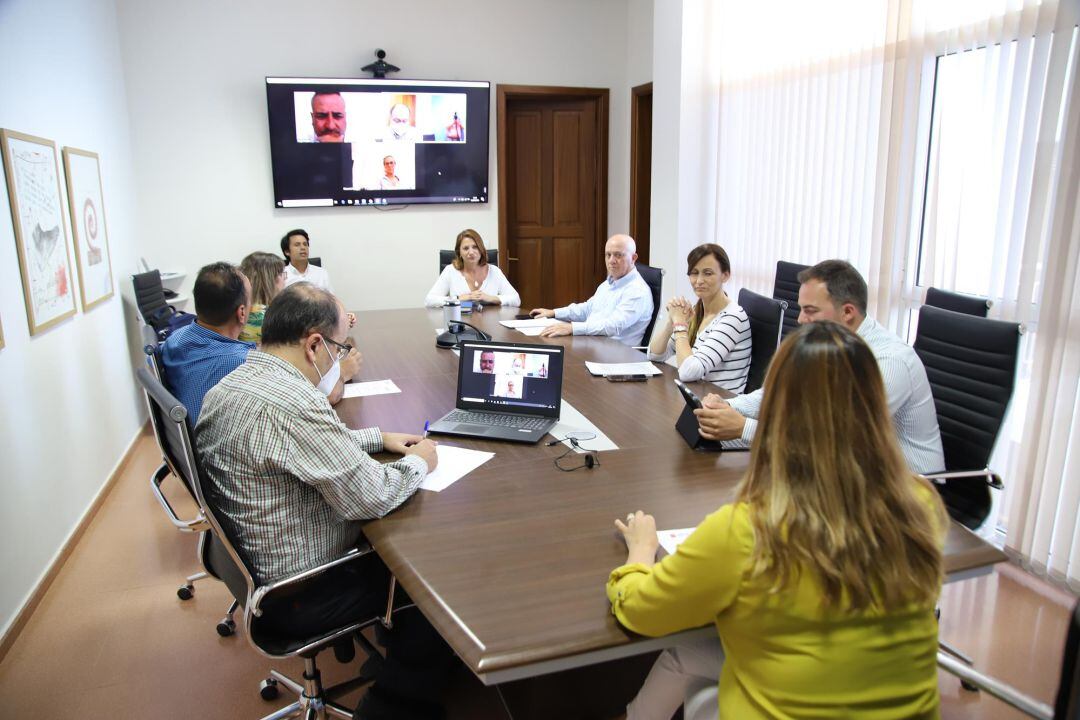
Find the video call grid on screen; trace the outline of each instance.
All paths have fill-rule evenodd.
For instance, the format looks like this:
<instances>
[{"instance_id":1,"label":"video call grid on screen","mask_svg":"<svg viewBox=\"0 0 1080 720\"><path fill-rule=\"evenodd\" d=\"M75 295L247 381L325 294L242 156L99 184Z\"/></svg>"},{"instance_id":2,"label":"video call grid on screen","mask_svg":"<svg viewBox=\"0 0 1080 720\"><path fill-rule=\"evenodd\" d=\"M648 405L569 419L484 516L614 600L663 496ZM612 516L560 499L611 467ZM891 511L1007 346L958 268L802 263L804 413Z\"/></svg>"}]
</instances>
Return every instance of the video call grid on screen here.
<instances>
[{"instance_id":1,"label":"video call grid on screen","mask_svg":"<svg viewBox=\"0 0 1080 720\"><path fill-rule=\"evenodd\" d=\"M562 349L537 346L493 345L476 345L465 343L462 347L461 371L459 379L459 398L462 405L469 407L507 410L521 408L539 414L558 417L561 397Z\"/></svg>"},{"instance_id":2,"label":"video call grid on screen","mask_svg":"<svg viewBox=\"0 0 1080 720\"><path fill-rule=\"evenodd\" d=\"M490 84L486 82L267 77L267 92L275 207L382 205L418 203L487 203L488 191L488 124Z\"/></svg>"}]
</instances>

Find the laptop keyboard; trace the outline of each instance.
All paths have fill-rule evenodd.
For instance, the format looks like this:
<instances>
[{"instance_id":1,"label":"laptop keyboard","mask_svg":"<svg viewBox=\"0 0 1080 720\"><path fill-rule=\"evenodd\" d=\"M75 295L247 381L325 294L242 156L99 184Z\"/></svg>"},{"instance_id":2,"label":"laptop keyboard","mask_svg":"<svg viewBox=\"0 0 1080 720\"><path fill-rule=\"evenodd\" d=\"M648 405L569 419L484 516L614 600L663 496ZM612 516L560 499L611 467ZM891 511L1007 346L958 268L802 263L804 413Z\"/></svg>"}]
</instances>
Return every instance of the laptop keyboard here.
<instances>
[{"instance_id":1,"label":"laptop keyboard","mask_svg":"<svg viewBox=\"0 0 1080 720\"><path fill-rule=\"evenodd\" d=\"M549 418L524 416L461 410L454 410L444 418L444 421L486 425L511 427L517 429L540 429L550 422Z\"/></svg>"}]
</instances>

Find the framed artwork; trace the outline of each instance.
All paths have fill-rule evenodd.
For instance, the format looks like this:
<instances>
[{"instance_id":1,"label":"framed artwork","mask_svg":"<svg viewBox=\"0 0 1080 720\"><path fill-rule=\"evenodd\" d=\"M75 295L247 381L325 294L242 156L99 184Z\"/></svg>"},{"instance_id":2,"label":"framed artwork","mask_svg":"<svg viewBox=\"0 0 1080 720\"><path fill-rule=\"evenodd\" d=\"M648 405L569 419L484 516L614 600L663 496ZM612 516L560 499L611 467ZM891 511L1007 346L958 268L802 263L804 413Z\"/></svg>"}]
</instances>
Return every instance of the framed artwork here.
<instances>
[{"instance_id":1,"label":"framed artwork","mask_svg":"<svg viewBox=\"0 0 1080 720\"><path fill-rule=\"evenodd\" d=\"M0 128L0 137L21 273L30 334L34 335L74 315L77 310L71 280L71 268L66 229L63 216L56 144L49 140Z\"/></svg>"},{"instance_id":2,"label":"framed artwork","mask_svg":"<svg viewBox=\"0 0 1080 720\"><path fill-rule=\"evenodd\" d=\"M5 345L4 340L2 322L0 322L0 349L3 349Z\"/></svg>"},{"instance_id":3,"label":"framed artwork","mask_svg":"<svg viewBox=\"0 0 1080 720\"><path fill-rule=\"evenodd\" d=\"M110 298L114 291L101 181L99 156L95 153L65 146L62 151L67 187L72 232L75 243L75 252L84 312Z\"/></svg>"}]
</instances>

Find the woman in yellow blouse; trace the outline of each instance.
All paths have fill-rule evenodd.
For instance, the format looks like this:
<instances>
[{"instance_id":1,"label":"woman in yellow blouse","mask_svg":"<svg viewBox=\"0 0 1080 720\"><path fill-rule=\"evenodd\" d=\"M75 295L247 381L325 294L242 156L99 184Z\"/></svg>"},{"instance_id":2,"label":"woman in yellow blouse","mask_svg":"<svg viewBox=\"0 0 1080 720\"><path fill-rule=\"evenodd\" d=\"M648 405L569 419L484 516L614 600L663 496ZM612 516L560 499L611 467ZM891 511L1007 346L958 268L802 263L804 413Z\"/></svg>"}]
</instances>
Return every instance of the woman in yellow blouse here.
<instances>
[{"instance_id":1,"label":"woman in yellow blouse","mask_svg":"<svg viewBox=\"0 0 1080 720\"><path fill-rule=\"evenodd\" d=\"M908 471L896 442L877 361L863 341L837 323L808 323L786 340L772 361L749 467L733 502L708 516L674 554L654 563L658 543L654 518L639 511L615 522L628 544L628 562L612 572L606 589L615 615L626 628L643 635L657 636L714 623L723 651L713 643L710 684L718 682L719 715L723 718L935 718L939 716L936 664L937 626L933 611L943 578L942 547L948 518L931 484ZM628 708L628 719L669 717L676 707L664 706L665 687L675 672L694 673L693 664L708 666L709 649L699 644L664 652L638 697ZM699 717L718 717L715 702ZM702 711L687 706L687 720Z\"/></svg>"}]
</instances>

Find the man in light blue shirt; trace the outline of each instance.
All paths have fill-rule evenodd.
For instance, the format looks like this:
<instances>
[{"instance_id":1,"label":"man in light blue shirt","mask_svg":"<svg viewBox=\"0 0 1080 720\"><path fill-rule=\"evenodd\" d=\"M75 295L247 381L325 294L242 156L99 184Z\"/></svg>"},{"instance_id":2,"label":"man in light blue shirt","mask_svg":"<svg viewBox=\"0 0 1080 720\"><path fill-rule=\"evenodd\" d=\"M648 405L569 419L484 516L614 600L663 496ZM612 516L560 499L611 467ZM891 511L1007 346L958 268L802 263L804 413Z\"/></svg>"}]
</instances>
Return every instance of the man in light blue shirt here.
<instances>
[{"instance_id":1,"label":"man in light blue shirt","mask_svg":"<svg viewBox=\"0 0 1080 720\"><path fill-rule=\"evenodd\" d=\"M541 338L571 335L601 335L608 336L632 347L648 340L642 336L652 317L653 303L651 291L636 269L636 243L630 236L617 234L608 239L605 248L605 259L609 275L589 300L553 310L544 308L533 309L530 314L534 317L554 318L560 321L547 327L540 333Z\"/></svg>"}]
</instances>

